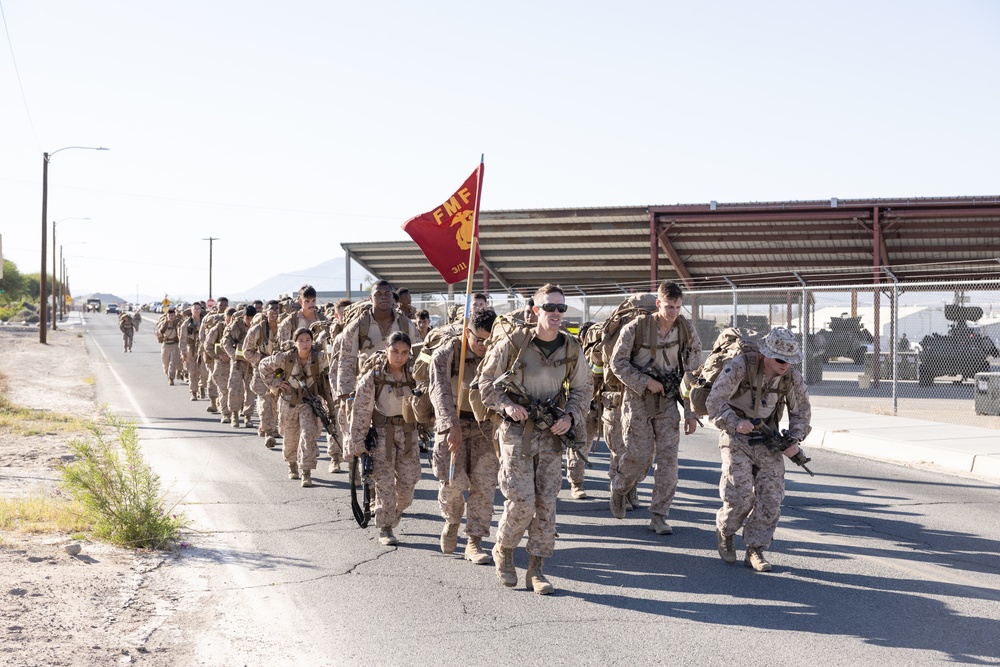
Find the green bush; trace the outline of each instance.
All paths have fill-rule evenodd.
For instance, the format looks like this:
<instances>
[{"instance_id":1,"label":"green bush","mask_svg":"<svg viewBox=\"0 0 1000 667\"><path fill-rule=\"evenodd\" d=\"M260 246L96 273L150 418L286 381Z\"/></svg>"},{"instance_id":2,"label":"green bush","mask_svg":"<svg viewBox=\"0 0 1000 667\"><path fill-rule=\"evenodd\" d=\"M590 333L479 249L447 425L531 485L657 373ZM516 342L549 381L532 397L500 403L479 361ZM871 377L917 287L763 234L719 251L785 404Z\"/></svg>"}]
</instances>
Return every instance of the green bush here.
<instances>
[{"instance_id":1,"label":"green bush","mask_svg":"<svg viewBox=\"0 0 1000 667\"><path fill-rule=\"evenodd\" d=\"M142 458L137 428L133 422L109 414L108 420L115 432L113 441L108 441L98 425L91 426L92 440L71 440L70 447L76 459L62 468L63 486L85 509L94 526L94 535L119 546L136 548L167 549L174 546L188 521L183 515L171 514L164 507L164 499L160 494L160 480Z\"/></svg>"},{"instance_id":2,"label":"green bush","mask_svg":"<svg viewBox=\"0 0 1000 667\"><path fill-rule=\"evenodd\" d=\"M19 309L15 306L4 306L0 308L0 321L7 322L11 320L11 319L15 319Z\"/></svg>"}]
</instances>

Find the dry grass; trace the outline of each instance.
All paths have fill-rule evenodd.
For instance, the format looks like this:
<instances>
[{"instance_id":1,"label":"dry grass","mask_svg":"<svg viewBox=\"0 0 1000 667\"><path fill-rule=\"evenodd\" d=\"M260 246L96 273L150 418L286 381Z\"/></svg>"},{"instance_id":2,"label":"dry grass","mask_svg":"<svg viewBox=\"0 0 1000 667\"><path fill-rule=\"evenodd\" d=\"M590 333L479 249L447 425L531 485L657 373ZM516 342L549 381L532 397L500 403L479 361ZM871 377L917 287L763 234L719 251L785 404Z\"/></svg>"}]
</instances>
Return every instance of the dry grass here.
<instances>
[{"instance_id":1,"label":"dry grass","mask_svg":"<svg viewBox=\"0 0 1000 667\"><path fill-rule=\"evenodd\" d=\"M24 436L29 436L43 434L76 433L86 432L90 424L90 420L75 416L56 412L23 407L13 404L4 396L0 394L0 433L7 433Z\"/></svg>"},{"instance_id":2,"label":"dry grass","mask_svg":"<svg viewBox=\"0 0 1000 667\"><path fill-rule=\"evenodd\" d=\"M91 528L91 523L85 516L84 508L76 501L60 494L51 496L40 493L34 493L27 497L0 498L0 530L12 532L32 534L54 533L77 534L88 532Z\"/></svg>"}]
</instances>

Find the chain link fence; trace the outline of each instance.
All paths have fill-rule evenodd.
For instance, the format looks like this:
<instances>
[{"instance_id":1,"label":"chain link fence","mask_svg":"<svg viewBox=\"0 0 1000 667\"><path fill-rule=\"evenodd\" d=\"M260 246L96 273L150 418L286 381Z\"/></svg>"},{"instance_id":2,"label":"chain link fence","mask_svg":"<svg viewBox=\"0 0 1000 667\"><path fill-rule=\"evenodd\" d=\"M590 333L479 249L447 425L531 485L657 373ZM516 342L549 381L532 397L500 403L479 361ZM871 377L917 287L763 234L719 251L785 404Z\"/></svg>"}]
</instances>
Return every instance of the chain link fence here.
<instances>
[{"instance_id":1,"label":"chain link fence","mask_svg":"<svg viewBox=\"0 0 1000 667\"><path fill-rule=\"evenodd\" d=\"M789 328L803 340L804 362L799 366L807 381L814 405L863 413L888 415L1000 429L1000 281L969 281L908 283L891 281L878 285L802 286L795 288L739 288L685 292L684 314L694 323L707 354L720 330L731 325L749 327L765 333L777 325ZM605 320L626 295L568 298L567 323L573 331L585 321ZM429 310L435 323L447 321L449 306L464 307L464 294L449 301L443 296L413 304ZM524 301L493 294L492 304L499 314L524 306Z\"/></svg>"}]
</instances>

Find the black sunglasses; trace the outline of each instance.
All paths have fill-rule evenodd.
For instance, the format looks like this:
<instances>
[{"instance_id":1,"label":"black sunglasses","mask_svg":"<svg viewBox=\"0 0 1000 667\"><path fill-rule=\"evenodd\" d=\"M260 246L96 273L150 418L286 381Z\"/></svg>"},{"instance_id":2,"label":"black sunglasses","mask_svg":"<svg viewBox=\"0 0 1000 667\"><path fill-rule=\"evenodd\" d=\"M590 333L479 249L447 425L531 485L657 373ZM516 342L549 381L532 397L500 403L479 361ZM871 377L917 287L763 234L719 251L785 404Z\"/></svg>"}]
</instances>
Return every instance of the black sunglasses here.
<instances>
[{"instance_id":1,"label":"black sunglasses","mask_svg":"<svg viewBox=\"0 0 1000 667\"><path fill-rule=\"evenodd\" d=\"M569 307L565 304L561 304L545 303L539 305L539 308L544 311L550 313L554 312L565 313Z\"/></svg>"},{"instance_id":2,"label":"black sunglasses","mask_svg":"<svg viewBox=\"0 0 1000 667\"><path fill-rule=\"evenodd\" d=\"M773 358L776 363L784 365L790 363L786 360L778 358Z\"/></svg>"}]
</instances>

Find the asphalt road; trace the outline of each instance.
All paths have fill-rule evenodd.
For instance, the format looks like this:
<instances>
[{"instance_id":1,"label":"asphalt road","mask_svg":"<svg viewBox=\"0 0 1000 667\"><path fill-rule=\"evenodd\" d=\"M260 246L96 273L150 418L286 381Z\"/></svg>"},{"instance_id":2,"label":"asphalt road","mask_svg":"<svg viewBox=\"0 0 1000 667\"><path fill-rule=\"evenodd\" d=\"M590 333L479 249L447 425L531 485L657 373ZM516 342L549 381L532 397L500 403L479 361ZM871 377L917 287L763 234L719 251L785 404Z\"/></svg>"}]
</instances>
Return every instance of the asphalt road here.
<instances>
[{"instance_id":1,"label":"asphalt road","mask_svg":"<svg viewBox=\"0 0 1000 667\"><path fill-rule=\"evenodd\" d=\"M676 533L661 537L647 530L648 510L638 509L619 522L608 513L606 451L602 446L587 474L592 500L573 501L565 483L559 506L559 539L545 570L557 591L547 598L500 585L491 566L477 566L438 550L437 486L426 461L414 504L399 526L399 547L380 547L375 528L359 529L351 516L347 475L327 475L324 455L311 490L287 479L280 452L267 450L254 430L234 429L205 412L206 401L190 402L186 385L166 386L152 332L153 314L144 320L132 354L123 354L114 316L89 315L85 326L101 395L113 412L137 419L148 459L160 475L169 498L192 520L191 545L171 569L177 588L154 625L184 618L199 629L188 641L193 664L236 664L467 665L719 665L1000 664L1000 488L988 483L822 452L810 464L818 476L812 479L789 463L784 512L770 555L775 570L767 575L722 562L715 551L714 513L718 506L719 455L712 430L682 439L680 487L669 519ZM521 580L528 559L522 547L515 556ZM640 488L644 506L651 488L648 481ZM502 498L498 493L494 514L499 518Z\"/></svg>"}]
</instances>

